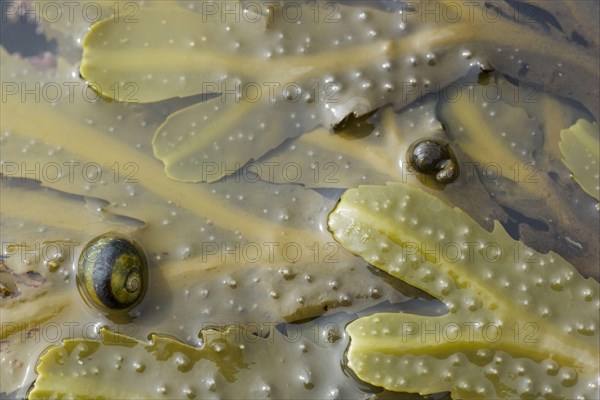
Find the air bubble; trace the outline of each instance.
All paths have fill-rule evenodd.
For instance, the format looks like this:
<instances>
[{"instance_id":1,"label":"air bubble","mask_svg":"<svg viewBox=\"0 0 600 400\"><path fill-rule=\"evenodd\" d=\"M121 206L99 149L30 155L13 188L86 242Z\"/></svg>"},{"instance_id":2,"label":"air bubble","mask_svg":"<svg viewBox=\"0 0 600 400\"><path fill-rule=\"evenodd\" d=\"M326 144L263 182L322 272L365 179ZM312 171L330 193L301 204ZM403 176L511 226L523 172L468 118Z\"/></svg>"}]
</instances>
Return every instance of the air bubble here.
<instances>
[{"instance_id":1,"label":"air bubble","mask_svg":"<svg viewBox=\"0 0 600 400\"><path fill-rule=\"evenodd\" d=\"M369 290L370 296L371 298L376 299L381 298L381 293L378 288L370 288Z\"/></svg>"},{"instance_id":2,"label":"air bubble","mask_svg":"<svg viewBox=\"0 0 600 400\"><path fill-rule=\"evenodd\" d=\"M233 289L237 288L237 283L234 279L230 278L228 278L223 281L224 284L229 286L232 290Z\"/></svg>"},{"instance_id":3,"label":"air bubble","mask_svg":"<svg viewBox=\"0 0 600 400\"><path fill-rule=\"evenodd\" d=\"M329 389L328 393L328 397L332 399L340 399L341 397L339 388L335 387L333 387Z\"/></svg>"},{"instance_id":4,"label":"air bubble","mask_svg":"<svg viewBox=\"0 0 600 400\"><path fill-rule=\"evenodd\" d=\"M564 288L564 286L561 279L559 278L554 278L550 283L550 288L555 291L562 291Z\"/></svg>"},{"instance_id":5,"label":"air bubble","mask_svg":"<svg viewBox=\"0 0 600 400\"><path fill-rule=\"evenodd\" d=\"M279 269L279 273L281 274L284 279L284 280L288 281L293 280L296 276L296 274L286 268L282 269Z\"/></svg>"},{"instance_id":6,"label":"air bubble","mask_svg":"<svg viewBox=\"0 0 600 400\"><path fill-rule=\"evenodd\" d=\"M446 370L444 371L443 371L441 375L443 380L446 382L451 382L453 378L453 374L450 371Z\"/></svg>"},{"instance_id":7,"label":"air bubble","mask_svg":"<svg viewBox=\"0 0 600 400\"><path fill-rule=\"evenodd\" d=\"M184 388L182 392L185 394L186 398L191 399L192 399L196 398L196 394L194 390L190 388Z\"/></svg>"},{"instance_id":8,"label":"air bubble","mask_svg":"<svg viewBox=\"0 0 600 400\"><path fill-rule=\"evenodd\" d=\"M590 288L586 288L582 290L582 293L584 301L589 302L593 300L593 296L592 291Z\"/></svg>"},{"instance_id":9,"label":"air bubble","mask_svg":"<svg viewBox=\"0 0 600 400\"><path fill-rule=\"evenodd\" d=\"M545 365L544 365L546 372L547 375L552 376L556 376L558 372L559 368L558 364L554 361L551 360L549 361L544 362Z\"/></svg>"},{"instance_id":10,"label":"air bubble","mask_svg":"<svg viewBox=\"0 0 600 400\"><path fill-rule=\"evenodd\" d=\"M209 391L214 392L216 391L216 384L214 379L211 378L206 380L206 383Z\"/></svg>"},{"instance_id":11,"label":"air bubble","mask_svg":"<svg viewBox=\"0 0 600 400\"><path fill-rule=\"evenodd\" d=\"M576 371L571 368L567 367L562 370L560 378L561 378L561 384L566 387L570 387L576 384L577 382L578 375Z\"/></svg>"},{"instance_id":12,"label":"air bubble","mask_svg":"<svg viewBox=\"0 0 600 400\"><path fill-rule=\"evenodd\" d=\"M188 367L190 366L190 361L188 357L184 355L179 355L175 360L176 365L177 363L177 369L181 371L185 371L189 369Z\"/></svg>"},{"instance_id":13,"label":"air bubble","mask_svg":"<svg viewBox=\"0 0 600 400\"><path fill-rule=\"evenodd\" d=\"M576 330L579 334L587 336L592 336L596 331L596 327L594 323L590 322L589 324L585 325L582 323L577 323L576 326Z\"/></svg>"},{"instance_id":14,"label":"air bubble","mask_svg":"<svg viewBox=\"0 0 600 400\"><path fill-rule=\"evenodd\" d=\"M162 386L157 387L157 392L163 395L167 395L168 391L166 386L164 385L160 385Z\"/></svg>"}]
</instances>

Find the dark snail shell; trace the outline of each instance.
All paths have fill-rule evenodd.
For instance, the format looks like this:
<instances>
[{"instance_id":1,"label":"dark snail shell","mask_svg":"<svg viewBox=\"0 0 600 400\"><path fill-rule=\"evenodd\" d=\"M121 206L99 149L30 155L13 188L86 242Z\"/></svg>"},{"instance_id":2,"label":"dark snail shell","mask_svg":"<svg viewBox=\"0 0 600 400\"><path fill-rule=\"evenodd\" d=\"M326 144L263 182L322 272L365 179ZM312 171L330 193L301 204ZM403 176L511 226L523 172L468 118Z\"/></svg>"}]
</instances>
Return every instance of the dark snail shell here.
<instances>
[{"instance_id":1,"label":"dark snail shell","mask_svg":"<svg viewBox=\"0 0 600 400\"><path fill-rule=\"evenodd\" d=\"M147 283L147 261L143 251L136 243L125 236L114 232L110 232L93 239L84 248L79 259L77 278L80 289L92 303L100 308L121 310L130 308L139 303L145 294Z\"/></svg>"},{"instance_id":2,"label":"dark snail shell","mask_svg":"<svg viewBox=\"0 0 600 400\"><path fill-rule=\"evenodd\" d=\"M407 153L407 158L410 165L415 171L428 175L433 176L437 182L445 184L452 182L458 177L459 173L458 164L450 148L449 144L439 139L425 139L416 142L411 145Z\"/></svg>"}]
</instances>

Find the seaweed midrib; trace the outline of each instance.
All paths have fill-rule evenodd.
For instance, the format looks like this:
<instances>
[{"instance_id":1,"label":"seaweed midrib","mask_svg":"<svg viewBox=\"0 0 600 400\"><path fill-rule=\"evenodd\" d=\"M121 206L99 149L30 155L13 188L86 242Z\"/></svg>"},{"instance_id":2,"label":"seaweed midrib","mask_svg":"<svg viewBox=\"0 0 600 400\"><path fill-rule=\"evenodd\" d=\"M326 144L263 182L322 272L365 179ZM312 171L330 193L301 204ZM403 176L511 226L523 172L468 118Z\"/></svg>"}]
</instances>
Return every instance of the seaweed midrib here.
<instances>
[{"instance_id":1,"label":"seaweed midrib","mask_svg":"<svg viewBox=\"0 0 600 400\"><path fill-rule=\"evenodd\" d=\"M535 321L540 331L545 333L545 337L551 339L540 342L534 347L534 351L521 342L499 341L503 348L510 348L514 353L530 356L534 354L538 362L548 358L548 354L552 354L565 361L570 365L578 365L599 370L598 361L589 356L597 353L591 345L583 341L577 336L569 335L549 321L544 320L520 307L506 307L500 306L492 312L497 316L498 321L510 321L508 325L513 322L524 321ZM347 213L367 216L362 221L355 218L349 218L361 224L369 226L364 221L365 219L375 221L378 228L378 233L383 235L401 247L408 242L400 240L399 236L395 233L398 229L386 219L369 209L357 204L351 204L340 207L335 211L343 215ZM470 291L479 298L503 299L503 295L499 289L484 285L477 281L471 281ZM467 276L468 269L464 263L458 262L453 265L453 276ZM445 296L436 294L431 290L416 283L417 282L407 282L444 301ZM492 343L484 341L472 341L474 348L485 348L494 347ZM454 314L458 317L463 313L468 313L467 309L461 308ZM399 349L396 341L389 349L394 353L394 349ZM376 343L385 348L384 343L379 337ZM436 264L441 269L447 271L441 262ZM583 362L577 355L588 355ZM432 347L437 347L448 343L441 342ZM412 348L412 352L418 348L422 350L423 346ZM372 350L374 346L367 346Z\"/></svg>"}]
</instances>

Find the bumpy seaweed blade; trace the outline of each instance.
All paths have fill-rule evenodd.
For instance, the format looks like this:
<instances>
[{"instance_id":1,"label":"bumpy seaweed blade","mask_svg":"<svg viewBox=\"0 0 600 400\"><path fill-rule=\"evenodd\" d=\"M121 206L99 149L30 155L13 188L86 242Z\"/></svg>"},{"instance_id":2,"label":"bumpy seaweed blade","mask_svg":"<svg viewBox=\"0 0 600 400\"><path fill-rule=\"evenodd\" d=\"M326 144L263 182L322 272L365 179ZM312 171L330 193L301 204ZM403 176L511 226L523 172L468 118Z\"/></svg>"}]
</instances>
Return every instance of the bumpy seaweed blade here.
<instances>
[{"instance_id":1,"label":"bumpy seaweed blade","mask_svg":"<svg viewBox=\"0 0 600 400\"><path fill-rule=\"evenodd\" d=\"M572 126L560 132L561 140L559 144L560 150L564 158L563 162L573 173L574 178L586 192L598 200L600 200L600 179L599 175L600 163L600 149L599 136L600 134L597 123L591 123L581 118Z\"/></svg>"},{"instance_id":2,"label":"bumpy seaweed blade","mask_svg":"<svg viewBox=\"0 0 600 400\"><path fill-rule=\"evenodd\" d=\"M148 254L151 286L139 307L134 310L138 339L156 331L194 341L198 332L206 322L293 321L322 314L324 309L361 303L361 308L398 296L395 289L361 266L357 259L334 242L322 225L334 203L319 194L296 185L273 185L247 173L209 186L178 183L164 176L160 162L152 157L148 140L161 116L155 107L101 101L78 77L76 68L59 58L56 70L42 71L0 49L2 91L5 100L0 108L0 163L2 167L0 233L3 251L0 267L1 300L0 305L0 391L10 393L31 384L36 357L47 346L63 339L85 335L85 328L99 323L114 326L114 322L84 304L75 286L74 266L84 245L95 236L113 230L132 236ZM348 274L340 276L340 271L354 270L361 278ZM51 327L60 327L51 336L43 336ZM27 97L20 89L29 90Z\"/></svg>"},{"instance_id":3,"label":"bumpy seaweed blade","mask_svg":"<svg viewBox=\"0 0 600 400\"><path fill-rule=\"evenodd\" d=\"M460 80L462 90L456 99L447 98L440 102L438 112L454 142L471 160L462 164L464 170L476 171L478 178L492 195L496 202L510 213L524 216L528 219L517 218L519 239L540 252L553 251L566 258L586 276L599 277L598 263L599 243L597 203L575 184L568 185L568 172L561 163L552 159L552 154L542 151L544 142L553 140L557 136L550 131L554 118L546 119L544 114L539 114L544 120L529 117L527 104L535 104L546 98L544 94L530 88L517 87L510 84L501 76L493 74L488 82L480 83ZM567 112L570 107L564 106Z\"/></svg>"},{"instance_id":4,"label":"bumpy seaweed blade","mask_svg":"<svg viewBox=\"0 0 600 400\"><path fill-rule=\"evenodd\" d=\"M218 99L195 104L175 113L158 129L153 142L155 155L162 160L170 177L184 181L212 181L226 174L208 178L200 173L203 162L223 162L231 170L261 156L284 141L321 125L329 128L351 114L363 115L386 104L405 105L455 80L471 66L484 64L584 103L597 116L598 93L585 82L598 80L597 56L576 47L555 28L549 29L544 21L529 23L497 9L494 20L490 21L487 4L482 1L459 5L449 1L431 2L434 13L442 14L450 8L459 15L458 20L426 17L425 9L411 5L397 13L385 12L360 4L353 6L324 2L300 5L297 21L286 18L284 1L265 7L245 8L245 2L221 3L208 13L173 7L167 9L139 8L136 24L110 18L95 24L85 39L81 72L103 96L129 102L146 102L204 93L221 93ZM228 19L224 7L236 17ZM563 58L557 63L556 54Z\"/></svg>"},{"instance_id":5,"label":"bumpy seaweed blade","mask_svg":"<svg viewBox=\"0 0 600 400\"><path fill-rule=\"evenodd\" d=\"M329 226L337 240L347 248L379 268L441 299L448 307L448 314L438 317L384 313L358 319L346 327L352 338L348 353L348 364L362 380L393 390L425 394L451 390L453 398L514 398L519 397L598 398L598 362L599 284L592 279L584 279L570 264L554 253L542 255L511 239L498 223L492 233L486 231L458 208L450 208L437 198L404 184L389 184L385 187L365 186L347 191L329 219Z\"/></svg>"},{"instance_id":6,"label":"bumpy seaweed blade","mask_svg":"<svg viewBox=\"0 0 600 400\"><path fill-rule=\"evenodd\" d=\"M223 20L220 7L215 15L174 8L167 11L142 7L136 16L140 23L133 24L107 19L94 25L84 41L81 73L104 96L127 102L148 102L203 93L222 93L218 98L195 104L172 114L156 133L153 143L155 155L164 162L168 176L181 181L213 181L226 174L225 169L212 177L201 176L202 165L207 162L220 162L233 171L252 159L257 159L284 141L320 126L330 128L350 114L362 115L390 102L398 106L408 104L440 84L444 85L460 77L478 59L459 50L438 52L434 50L457 38L471 35L475 27L463 24L452 33L436 35L437 23L421 23L415 16L408 21L396 14L362 6L318 2L299 5L299 21L286 18L284 3L278 3L263 14L244 13L242 17ZM244 10L243 1L218 4L233 9Z\"/></svg>"},{"instance_id":7,"label":"bumpy seaweed blade","mask_svg":"<svg viewBox=\"0 0 600 400\"><path fill-rule=\"evenodd\" d=\"M29 399L58 398L96 399L101 398L125 398L130 399L173 398L203 399L210 398L296 398L311 399L360 398L366 395L360 391L363 384L346 374L339 363L349 337L342 329L344 318L333 318L324 323L313 322L300 325L277 327L273 324L258 328L257 324L206 329L201 332L202 346L194 347L163 335L153 334L150 341L136 339L117 332L101 329L99 339L85 338L70 339L49 349L41 358L37 370L39 377L29 395Z\"/></svg>"}]
</instances>

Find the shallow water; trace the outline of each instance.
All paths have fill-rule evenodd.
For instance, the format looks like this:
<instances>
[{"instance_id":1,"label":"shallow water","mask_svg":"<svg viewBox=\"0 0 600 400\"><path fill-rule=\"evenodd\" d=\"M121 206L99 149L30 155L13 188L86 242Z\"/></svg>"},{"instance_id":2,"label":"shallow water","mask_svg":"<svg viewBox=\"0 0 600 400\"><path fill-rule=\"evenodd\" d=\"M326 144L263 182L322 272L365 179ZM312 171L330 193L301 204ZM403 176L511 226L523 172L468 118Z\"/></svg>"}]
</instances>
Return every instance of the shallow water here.
<instances>
[{"instance_id":1,"label":"shallow water","mask_svg":"<svg viewBox=\"0 0 600 400\"><path fill-rule=\"evenodd\" d=\"M435 53L436 72L429 72L425 59L418 59L416 71L440 84L400 101L393 110L382 107L391 101L389 95L368 120L350 121L334 135L325 126L300 135L285 132L244 169L220 182L185 184L166 177L151 145L153 134L171 113L205 99L194 96L148 104L126 104L83 100L78 69L81 50L77 39L89 27L87 20L63 30L59 23L40 22L45 33L31 35L36 25L13 15L3 2L1 46L30 59L20 60L2 54L3 83L62 82L77 83L74 102L62 99L55 106L42 91L40 99L9 97L3 109L22 114L8 122L3 110L3 161L20 168L17 172L3 164L2 206L3 286L19 290L3 299L2 388L10 397L23 397L36 377L34 368L42 351L69 338L96 339L101 325L144 341L154 332L197 347L203 344L198 332L209 327L254 325L275 329L286 339L300 325L310 357L288 366L294 373L282 374L272 367L244 371L238 384L242 387L263 374L286 383L282 390L272 381L272 396L361 398L383 390L359 381L344 365L344 351L349 339L343 328L354 319L377 312L401 312L439 316L447 311L443 303L369 265L337 244L327 229L327 217L346 188L401 180L419 187L462 209L489 231L494 219L501 221L511 236L544 253L553 250L573 264L584 275L598 279L598 203L575 183L560 160L557 125L564 130L579 118L595 119L598 89L578 98L582 88L568 85L581 71L559 54L536 54L528 40L555 35L557 22L574 52L598 58L597 39L588 36L599 28L584 21L572 24L577 10L554 5L546 11L517 7L521 2L496 2L487 7L510 22L497 36L526 32L522 52L498 38L497 52L507 57L487 57L496 71L480 75L481 69L494 68L478 61L486 42L416 50L415 54ZM74 282L78 254L88 240L111 229L128 234L143 246L149 259L150 286L142 303L126 315L105 314L82 301ZM500 147L491 149L463 132L449 88L463 88L494 79L493 89L503 91L502 101L522 113L490 101L473 102L502 117L490 121L491 134L503 137ZM405 153L412 142L423 137L445 137L451 143L462 166L459 179L446 187L406 172ZM543 139L538 142L503 129L502 121L521 121L528 131L532 118ZM333 347L309 335L333 324L342 338ZM420 9L408 3L379 1L374 8L419 15ZM255 156L255 150L237 145L224 153L246 158L240 165ZM552 80L541 66L548 59L565 65ZM64 160L94 163L91 172L64 168ZM361 77L353 69L336 76L351 88ZM292 357L299 341L284 339L280 357ZM504 174L492 176L506 158L500 148L522 150L501 167ZM457 51L475 53L471 68L464 71L465 60ZM452 24L426 20L433 34ZM362 74L378 84L376 72L366 67ZM517 8L526 21L505 17ZM543 184L535 185L527 180L531 171ZM98 164L103 178L88 176ZM26 177L22 167L40 164ZM583 2L579 12L585 13L594 4ZM374 6L355 1L357 11ZM56 177L53 162L58 161L62 178ZM31 323L10 317L31 315ZM599 86L597 74L584 79ZM405 395L383 391L380 398ZM49 271L49 261L58 261L56 270ZM279 114L272 111L271 120L277 122ZM506 181L507 173L521 177ZM265 392L252 392L252 396L263 397ZM35 58L46 49L51 54ZM225 172L236 170L228 163Z\"/></svg>"}]
</instances>

